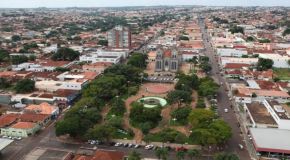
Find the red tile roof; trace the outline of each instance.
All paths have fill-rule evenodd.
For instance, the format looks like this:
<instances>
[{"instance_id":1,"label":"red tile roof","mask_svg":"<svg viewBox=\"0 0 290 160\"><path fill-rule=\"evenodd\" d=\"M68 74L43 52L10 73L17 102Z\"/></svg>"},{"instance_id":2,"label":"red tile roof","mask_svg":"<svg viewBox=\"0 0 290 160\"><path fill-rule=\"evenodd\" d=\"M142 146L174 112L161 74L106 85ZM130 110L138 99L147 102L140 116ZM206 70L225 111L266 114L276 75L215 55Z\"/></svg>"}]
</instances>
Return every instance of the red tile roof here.
<instances>
[{"instance_id":1,"label":"red tile roof","mask_svg":"<svg viewBox=\"0 0 290 160\"><path fill-rule=\"evenodd\" d=\"M22 129L30 129L35 127L36 123L26 122L17 122L17 123L11 126L11 128Z\"/></svg>"},{"instance_id":2,"label":"red tile roof","mask_svg":"<svg viewBox=\"0 0 290 160\"><path fill-rule=\"evenodd\" d=\"M2 115L0 118L0 128L7 126L8 126L14 122L16 121L19 116L18 114L5 114L7 115Z\"/></svg>"},{"instance_id":3,"label":"red tile roof","mask_svg":"<svg viewBox=\"0 0 290 160\"><path fill-rule=\"evenodd\" d=\"M45 114L41 114L27 113L23 113L25 114L21 114L20 117L21 121L28 122L42 122L50 116L50 115Z\"/></svg>"},{"instance_id":4,"label":"red tile roof","mask_svg":"<svg viewBox=\"0 0 290 160\"><path fill-rule=\"evenodd\" d=\"M249 64L245 64L239 63L241 64L233 63L227 63L224 68L227 69L242 69L244 67L249 67L250 65Z\"/></svg>"},{"instance_id":5,"label":"red tile roof","mask_svg":"<svg viewBox=\"0 0 290 160\"><path fill-rule=\"evenodd\" d=\"M165 50L164 53L164 57L171 57L172 54L170 50Z\"/></svg>"}]
</instances>

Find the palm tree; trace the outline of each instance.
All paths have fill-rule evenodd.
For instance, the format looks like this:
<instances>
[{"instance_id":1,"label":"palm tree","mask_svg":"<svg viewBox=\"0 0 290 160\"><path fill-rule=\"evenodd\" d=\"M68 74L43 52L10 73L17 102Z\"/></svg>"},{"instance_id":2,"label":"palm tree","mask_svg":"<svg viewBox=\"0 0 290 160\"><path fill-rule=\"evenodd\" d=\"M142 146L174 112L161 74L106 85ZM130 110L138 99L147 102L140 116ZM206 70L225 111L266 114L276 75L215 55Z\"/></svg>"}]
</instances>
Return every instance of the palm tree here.
<instances>
[{"instance_id":1,"label":"palm tree","mask_svg":"<svg viewBox=\"0 0 290 160\"><path fill-rule=\"evenodd\" d=\"M141 154L135 151L134 151L130 153L128 157L128 160L141 160Z\"/></svg>"},{"instance_id":2,"label":"palm tree","mask_svg":"<svg viewBox=\"0 0 290 160\"><path fill-rule=\"evenodd\" d=\"M164 148L159 148L155 151L155 155L156 155L158 159L165 160L167 160L168 152L167 148L162 147Z\"/></svg>"},{"instance_id":3,"label":"palm tree","mask_svg":"<svg viewBox=\"0 0 290 160\"><path fill-rule=\"evenodd\" d=\"M200 156L200 152L196 149L191 149L187 151L187 154L190 159L191 160L195 157L199 157Z\"/></svg>"},{"instance_id":4,"label":"palm tree","mask_svg":"<svg viewBox=\"0 0 290 160\"><path fill-rule=\"evenodd\" d=\"M176 154L177 159L179 160L183 160L185 157L185 152L183 151L178 151Z\"/></svg>"}]
</instances>

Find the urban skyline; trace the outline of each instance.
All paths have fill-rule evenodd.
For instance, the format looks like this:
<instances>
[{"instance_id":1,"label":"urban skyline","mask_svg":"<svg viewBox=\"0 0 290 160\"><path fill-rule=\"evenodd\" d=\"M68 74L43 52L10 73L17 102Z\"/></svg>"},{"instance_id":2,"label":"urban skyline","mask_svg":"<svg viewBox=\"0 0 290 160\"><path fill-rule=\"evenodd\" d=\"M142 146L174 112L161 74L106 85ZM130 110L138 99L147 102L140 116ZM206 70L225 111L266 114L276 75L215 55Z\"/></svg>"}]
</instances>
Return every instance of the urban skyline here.
<instances>
[{"instance_id":1,"label":"urban skyline","mask_svg":"<svg viewBox=\"0 0 290 160\"><path fill-rule=\"evenodd\" d=\"M109 7L132 6L147 6L170 5L194 5L217 6L286 6L284 7L290 6L290 1L284 0L274 1L276 0L251 0L253 1L247 0L242 1L238 0L224 0L220 1L210 0L198 1L178 0L180 1L174 0L159 0L155 1L151 0L138 0L140 1L128 0L123 1L115 0L111 1L99 0L98 1L94 0L78 1L80 0L52 0L48 1L40 0L27 0L24 2L21 0L13 0L9 1L0 1L0 8L32 8L45 7L54 8L77 7Z\"/></svg>"}]
</instances>

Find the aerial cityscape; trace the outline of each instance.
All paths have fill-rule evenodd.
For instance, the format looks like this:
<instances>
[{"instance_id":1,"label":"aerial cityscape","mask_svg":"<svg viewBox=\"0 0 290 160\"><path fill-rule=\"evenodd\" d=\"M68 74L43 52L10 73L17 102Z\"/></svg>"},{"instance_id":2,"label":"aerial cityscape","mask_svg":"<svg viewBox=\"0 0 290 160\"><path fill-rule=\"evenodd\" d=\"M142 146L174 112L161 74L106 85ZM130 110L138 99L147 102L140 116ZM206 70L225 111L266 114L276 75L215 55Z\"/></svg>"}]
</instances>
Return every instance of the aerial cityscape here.
<instances>
[{"instance_id":1,"label":"aerial cityscape","mask_svg":"<svg viewBox=\"0 0 290 160\"><path fill-rule=\"evenodd\" d=\"M185 0L125 1L63 0L13 0L0 2L0 160L290 160L290 1L284 0L221 1L207 0L200 2L192 2Z\"/></svg>"}]
</instances>

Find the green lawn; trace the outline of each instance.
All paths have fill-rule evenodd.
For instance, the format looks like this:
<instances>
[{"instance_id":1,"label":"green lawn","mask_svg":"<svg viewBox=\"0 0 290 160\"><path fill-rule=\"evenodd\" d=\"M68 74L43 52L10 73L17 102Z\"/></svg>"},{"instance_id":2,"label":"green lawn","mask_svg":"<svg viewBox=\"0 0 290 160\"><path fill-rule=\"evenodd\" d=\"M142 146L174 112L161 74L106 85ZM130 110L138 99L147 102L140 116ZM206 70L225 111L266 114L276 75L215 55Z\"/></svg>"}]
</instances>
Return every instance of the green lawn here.
<instances>
[{"instance_id":1,"label":"green lawn","mask_svg":"<svg viewBox=\"0 0 290 160\"><path fill-rule=\"evenodd\" d=\"M273 69L275 77L279 78L281 80L290 80L290 69L284 68L275 68Z\"/></svg>"}]
</instances>

